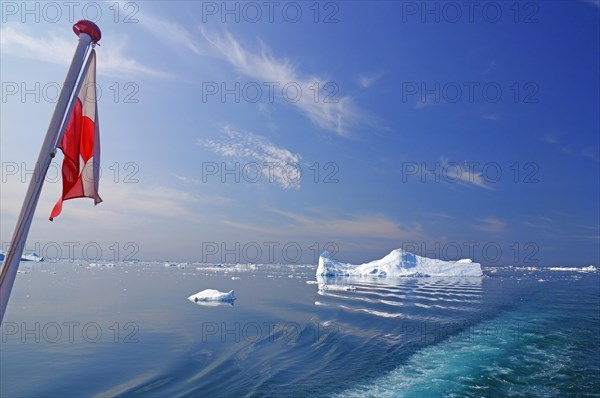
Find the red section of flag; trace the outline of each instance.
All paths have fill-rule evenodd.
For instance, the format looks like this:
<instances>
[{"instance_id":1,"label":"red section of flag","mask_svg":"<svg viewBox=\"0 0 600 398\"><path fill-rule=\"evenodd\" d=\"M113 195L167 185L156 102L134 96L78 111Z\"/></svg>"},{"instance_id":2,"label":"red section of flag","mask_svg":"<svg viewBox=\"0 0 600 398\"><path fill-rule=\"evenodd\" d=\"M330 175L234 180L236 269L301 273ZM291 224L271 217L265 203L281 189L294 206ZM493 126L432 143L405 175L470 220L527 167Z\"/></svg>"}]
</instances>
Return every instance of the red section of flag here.
<instances>
[{"instance_id":1,"label":"red section of flag","mask_svg":"<svg viewBox=\"0 0 600 398\"><path fill-rule=\"evenodd\" d=\"M81 91L75 99L73 110L68 122L60 144L64 157L62 168L63 186L62 195L54 207L50 216L51 221L62 212L62 201L70 199L84 197L94 198L95 204L99 204L102 200L98 194L100 148L95 85L95 51L90 55L93 57L83 81Z\"/></svg>"}]
</instances>

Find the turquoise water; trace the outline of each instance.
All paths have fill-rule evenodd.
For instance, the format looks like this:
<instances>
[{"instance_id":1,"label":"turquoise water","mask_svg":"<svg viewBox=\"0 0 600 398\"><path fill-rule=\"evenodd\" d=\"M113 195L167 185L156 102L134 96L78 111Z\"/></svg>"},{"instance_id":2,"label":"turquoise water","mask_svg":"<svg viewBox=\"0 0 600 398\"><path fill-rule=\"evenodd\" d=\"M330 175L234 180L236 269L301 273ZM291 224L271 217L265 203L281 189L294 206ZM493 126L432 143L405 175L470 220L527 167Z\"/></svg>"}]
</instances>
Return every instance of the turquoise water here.
<instances>
[{"instance_id":1,"label":"turquoise water","mask_svg":"<svg viewBox=\"0 0 600 398\"><path fill-rule=\"evenodd\" d=\"M600 389L600 278L598 273L510 268L486 269L484 278L342 278L314 281L315 266L232 266L220 268L190 264L180 268L149 263L119 264L113 267L91 267L72 263L22 264L1 331L0 372L0 396L7 396L333 396L415 397L432 396L597 396ZM185 298L204 289L234 290L238 298L232 306L203 307L190 302Z\"/></svg>"}]
</instances>

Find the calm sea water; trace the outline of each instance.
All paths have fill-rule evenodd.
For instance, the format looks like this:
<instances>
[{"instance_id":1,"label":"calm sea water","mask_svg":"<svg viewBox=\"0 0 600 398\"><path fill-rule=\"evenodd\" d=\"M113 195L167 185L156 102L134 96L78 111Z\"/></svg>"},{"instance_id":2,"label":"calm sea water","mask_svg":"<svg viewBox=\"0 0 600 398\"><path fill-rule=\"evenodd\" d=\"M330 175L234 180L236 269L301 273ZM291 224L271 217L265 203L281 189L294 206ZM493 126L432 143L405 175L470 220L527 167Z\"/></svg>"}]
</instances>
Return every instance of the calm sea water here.
<instances>
[{"instance_id":1,"label":"calm sea water","mask_svg":"<svg viewBox=\"0 0 600 398\"><path fill-rule=\"evenodd\" d=\"M5 397L124 396L291 396L419 397L428 396L600 396L600 274L513 268L485 270L484 278L331 279L315 281L315 266L235 266L219 268L189 264L184 268L145 263L92 267L70 263L38 264L22 263L1 331L0 370L0 396ZM238 298L232 306L200 306L188 301L186 297L208 288L226 291L233 289Z\"/></svg>"}]
</instances>

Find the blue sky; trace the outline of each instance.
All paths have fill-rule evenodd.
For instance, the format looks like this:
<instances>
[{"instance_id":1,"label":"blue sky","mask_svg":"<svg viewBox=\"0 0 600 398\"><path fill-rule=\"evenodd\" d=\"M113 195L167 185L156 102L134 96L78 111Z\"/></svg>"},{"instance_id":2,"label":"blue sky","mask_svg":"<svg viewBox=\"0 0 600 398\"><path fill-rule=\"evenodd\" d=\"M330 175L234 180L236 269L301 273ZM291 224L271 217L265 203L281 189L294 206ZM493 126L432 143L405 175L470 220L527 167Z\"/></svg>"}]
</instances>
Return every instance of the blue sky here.
<instances>
[{"instance_id":1,"label":"blue sky","mask_svg":"<svg viewBox=\"0 0 600 398\"><path fill-rule=\"evenodd\" d=\"M1 136L2 176L1 239L4 249L10 238L26 188L27 170L32 169L52 112L58 84L62 82L77 42L70 25L84 17L94 20L104 32L98 52L99 111L102 146L101 204L94 208L90 200L66 201L62 215L51 224L47 218L60 190L60 156L51 167L29 236L28 247L47 256L80 257L127 258L219 262L315 262L322 248L333 249L341 261L357 262L377 258L398 247L446 260L469 257L488 265L520 264L539 265L599 265L599 253L600 7L597 1L483 2L471 9L466 3L427 2L273 2L232 3L213 2L79 2L70 10L60 2L55 10L42 3L2 2L0 79L2 83Z\"/></svg>"}]
</instances>

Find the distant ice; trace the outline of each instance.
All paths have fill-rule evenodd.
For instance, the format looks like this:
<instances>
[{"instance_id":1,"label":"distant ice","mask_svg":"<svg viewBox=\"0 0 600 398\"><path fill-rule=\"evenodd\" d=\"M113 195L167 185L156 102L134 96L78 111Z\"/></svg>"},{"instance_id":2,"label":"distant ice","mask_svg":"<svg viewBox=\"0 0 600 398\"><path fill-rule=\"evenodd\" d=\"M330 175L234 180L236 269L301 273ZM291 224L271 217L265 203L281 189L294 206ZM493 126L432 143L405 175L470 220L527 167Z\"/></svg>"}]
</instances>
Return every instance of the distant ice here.
<instances>
[{"instance_id":1,"label":"distant ice","mask_svg":"<svg viewBox=\"0 0 600 398\"><path fill-rule=\"evenodd\" d=\"M164 262L164 267L169 267L186 268L184 267L188 264L186 263L182 263L170 262L166 262L165 264Z\"/></svg>"},{"instance_id":2,"label":"distant ice","mask_svg":"<svg viewBox=\"0 0 600 398\"><path fill-rule=\"evenodd\" d=\"M465 277L480 277L483 275L480 264L472 262L470 259L464 259L457 261L446 261L422 257L401 249L396 249L383 258L359 265L342 263L332 258L329 252L322 253L319 259L319 264L316 273L317 276L377 276L381 277L386 276L411 276L415 277L424 276Z\"/></svg>"},{"instance_id":3,"label":"distant ice","mask_svg":"<svg viewBox=\"0 0 600 398\"><path fill-rule=\"evenodd\" d=\"M22 255L20 261L26 261L41 262L45 261L43 257L36 254L37 253L31 253L33 254L26 255ZM1 250L0 251L0 261L3 261L7 253Z\"/></svg>"},{"instance_id":4,"label":"distant ice","mask_svg":"<svg viewBox=\"0 0 600 398\"><path fill-rule=\"evenodd\" d=\"M88 264L88 268L105 267L112 268L116 267L114 263L97 263L93 262Z\"/></svg>"},{"instance_id":5,"label":"distant ice","mask_svg":"<svg viewBox=\"0 0 600 398\"><path fill-rule=\"evenodd\" d=\"M554 271L558 271L579 272L596 272L597 270L596 266L591 265L587 267L578 268L576 267L552 267L548 268L549 270Z\"/></svg>"},{"instance_id":6,"label":"distant ice","mask_svg":"<svg viewBox=\"0 0 600 398\"><path fill-rule=\"evenodd\" d=\"M320 290L339 291L356 291L356 287L351 285L343 285L329 284L323 283L318 285Z\"/></svg>"},{"instance_id":7,"label":"distant ice","mask_svg":"<svg viewBox=\"0 0 600 398\"><path fill-rule=\"evenodd\" d=\"M25 261L42 262L44 261L44 258L40 256L35 253L33 253L29 255L23 255L21 259L21 261Z\"/></svg>"}]
</instances>

